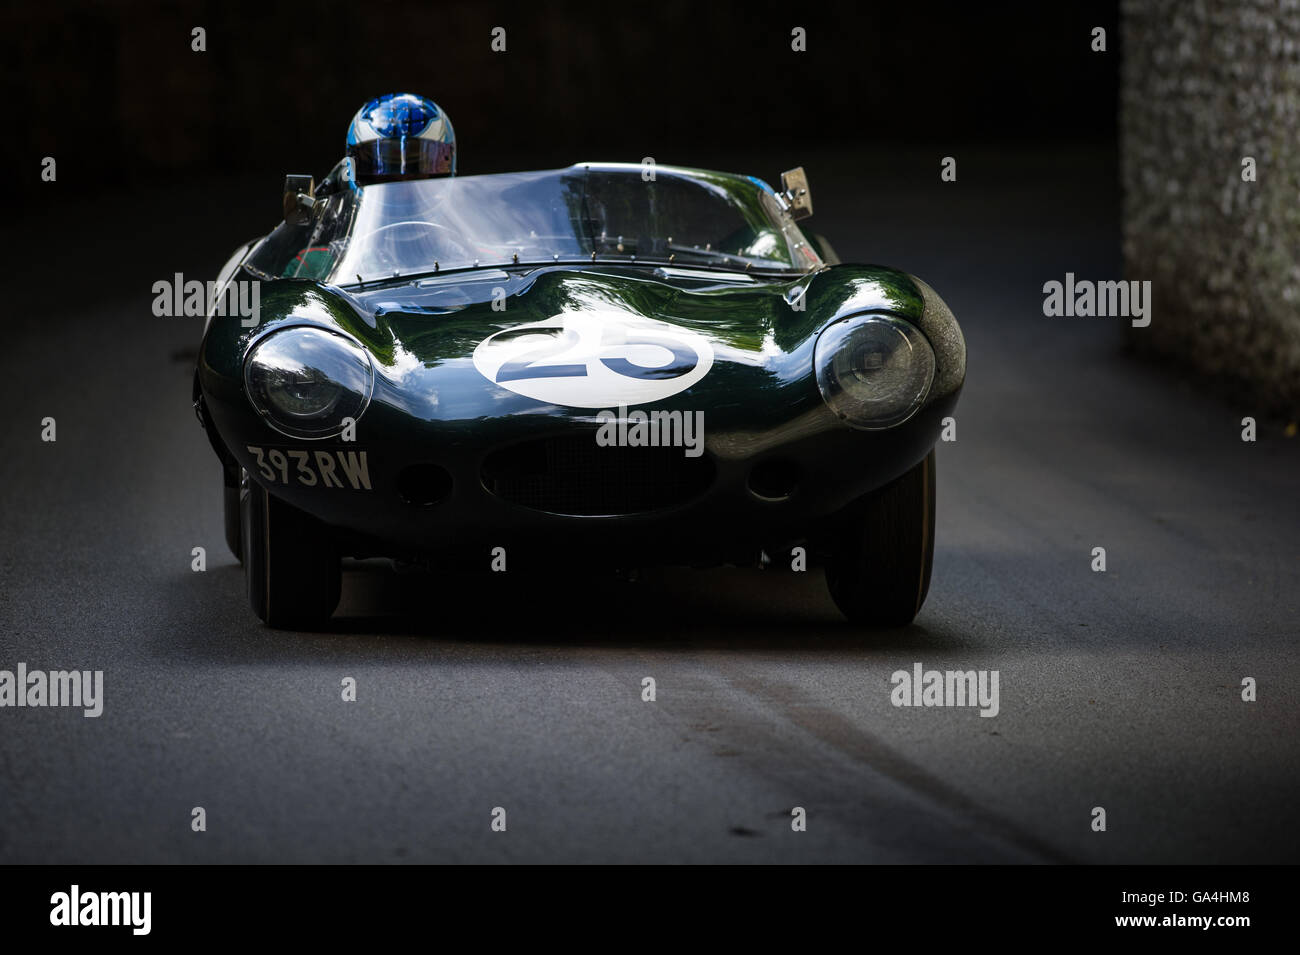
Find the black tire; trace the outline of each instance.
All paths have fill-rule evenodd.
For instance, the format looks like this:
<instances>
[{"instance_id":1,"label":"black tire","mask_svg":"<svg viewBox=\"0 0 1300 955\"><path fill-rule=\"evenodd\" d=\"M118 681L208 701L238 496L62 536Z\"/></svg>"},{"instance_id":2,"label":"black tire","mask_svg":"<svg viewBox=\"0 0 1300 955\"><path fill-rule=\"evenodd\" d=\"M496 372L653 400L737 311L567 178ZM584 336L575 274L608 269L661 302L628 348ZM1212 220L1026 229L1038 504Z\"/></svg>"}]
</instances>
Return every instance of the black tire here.
<instances>
[{"instance_id":1,"label":"black tire","mask_svg":"<svg viewBox=\"0 0 1300 955\"><path fill-rule=\"evenodd\" d=\"M240 486L237 478L233 483L227 474L223 479L223 505L225 538L231 552L237 560L243 562L242 541L242 521L240 499Z\"/></svg>"},{"instance_id":2,"label":"black tire","mask_svg":"<svg viewBox=\"0 0 1300 955\"><path fill-rule=\"evenodd\" d=\"M243 560L250 603L257 616L269 626L281 629L312 629L327 622L339 602L341 586L340 558L335 545L320 523L271 495L263 488L250 480L240 494L242 525Z\"/></svg>"},{"instance_id":3,"label":"black tire","mask_svg":"<svg viewBox=\"0 0 1300 955\"><path fill-rule=\"evenodd\" d=\"M850 621L868 627L897 628L910 624L924 603L930 583L934 552L935 454L933 448L924 460L893 482L853 502L837 516L830 558L826 566L827 585L834 602Z\"/></svg>"}]
</instances>

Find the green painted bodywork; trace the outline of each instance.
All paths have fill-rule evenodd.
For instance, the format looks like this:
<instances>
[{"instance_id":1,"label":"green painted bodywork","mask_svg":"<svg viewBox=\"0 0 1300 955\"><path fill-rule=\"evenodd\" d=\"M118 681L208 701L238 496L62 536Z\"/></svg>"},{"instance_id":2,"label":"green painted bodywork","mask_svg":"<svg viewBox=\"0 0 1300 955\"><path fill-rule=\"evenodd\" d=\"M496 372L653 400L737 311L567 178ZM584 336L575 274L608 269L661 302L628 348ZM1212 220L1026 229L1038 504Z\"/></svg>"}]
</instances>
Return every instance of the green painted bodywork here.
<instances>
[{"instance_id":1,"label":"green painted bodywork","mask_svg":"<svg viewBox=\"0 0 1300 955\"><path fill-rule=\"evenodd\" d=\"M925 306L920 289L907 275L887 268L841 265L810 275L736 285L725 281L656 279L653 268L593 265L588 268L519 269L506 280L475 281L474 272L464 272L465 283L426 288L411 285L347 292L293 279L263 284L261 299L262 322L253 329L242 329L237 318L215 318L203 345L203 370L207 384L238 386L244 355L252 339L288 324L319 324L342 331L362 343L373 355L378 377L375 399L423 420L488 426L496 419L543 410L554 416L587 418L589 410L553 406L504 390L478 373L470 359L477 344L499 330L546 320L565 311L612 309L670 322L711 338L716 354L714 368L703 381L653 407L705 410L715 422L714 429L771 427L822 405L811 365L816 333L835 317L861 312L888 312L920 324ZM505 288L504 310L493 309L493 288ZM804 290L802 311L789 301Z\"/></svg>"},{"instance_id":2,"label":"green painted bodywork","mask_svg":"<svg viewBox=\"0 0 1300 955\"><path fill-rule=\"evenodd\" d=\"M243 467L260 484L247 446L290 449L343 448L339 441L297 441L270 428L243 394L242 371L245 353L257 338L294 323L324 326L353 337L372 354L377 376L371 404L358 421L357 449L367 451L373 490L361 492L267 484L269 490L358 541L357 553L419 555L433 545L471 548L522 533L597 533L616 526L646 528L640 547L657 540L692 541L698 550L722 540L761 542L798 540L852 500L898 476L926 456L958 399L965 373L965 348L953 316L927 285L895 269L840 264L802 275L754 276L748 283L725 271L703 279L662 276L653 265L595 264L468 271L436 277L435 283L401 282L344 290L302 280L262 282L260 324L243 329L238 318L213 317L200 351L198 378L205 417L227 469ZM498 501L479 482L484 456L515 442L595 427L595 409L550 405L504 389L478 372L471 358L477 345L495 332L583 309L617 310L687 328L711 339L715 358L708 374L686 390L638 409L706 413L705 447L716 476L703 498L670 512L587 518L547 514ZM813 365L815 342L825 326L850 315L871 312L895 315L917 325L934 346L938 370L926 403L908 422L885 431L867 432L848 428L828 410L818 388ZM433 461L451 473L455 491L437 507L413 508L400 502L397 477L407 467ZM773 459L789 461L802 476L799 493L780 503L761 501L747 490L751 469ZM504 310L493 309L493 289L504 289Z\"/></svg>"}]
</instances>

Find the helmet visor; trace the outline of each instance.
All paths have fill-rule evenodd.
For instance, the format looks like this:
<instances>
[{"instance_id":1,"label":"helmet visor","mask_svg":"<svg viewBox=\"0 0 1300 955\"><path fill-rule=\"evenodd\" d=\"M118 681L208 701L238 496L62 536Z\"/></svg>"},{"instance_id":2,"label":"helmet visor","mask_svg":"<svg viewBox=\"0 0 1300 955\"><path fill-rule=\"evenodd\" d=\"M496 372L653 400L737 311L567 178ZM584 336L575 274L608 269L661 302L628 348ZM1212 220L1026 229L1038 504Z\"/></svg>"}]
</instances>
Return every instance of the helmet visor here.
<instances>
[{"instance_id":1,"label":"helmet visor","mask_svg":"<svg viewBox=\"0 0 1300 955\"><path fill-rule=\"evenodd\" d=\"M428 139L399 137L395 138L382 138L349 146L349 153L354 160L356 177L362 181L380 179L448 175L453 172L454 144Z\"/></svg>"}]
</instances>

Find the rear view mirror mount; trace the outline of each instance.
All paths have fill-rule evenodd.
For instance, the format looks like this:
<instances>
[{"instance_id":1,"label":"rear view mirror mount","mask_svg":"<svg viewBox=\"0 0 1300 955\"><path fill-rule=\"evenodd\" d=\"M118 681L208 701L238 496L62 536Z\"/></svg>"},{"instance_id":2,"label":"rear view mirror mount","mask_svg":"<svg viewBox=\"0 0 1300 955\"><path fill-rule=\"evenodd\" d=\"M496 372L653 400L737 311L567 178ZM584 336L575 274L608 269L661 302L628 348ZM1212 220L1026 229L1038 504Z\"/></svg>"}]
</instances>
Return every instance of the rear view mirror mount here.
<instances>
[{"instance_id":1,"label":"rear view mirror mount","mask_svg":"<svg viewBox=\"0 0 1300 955\"><path fill-rule=\"evenodd\" d=\"M806 218L812 215L813 209L807 178L802 167L797 167L782 173L781 179L784 198L792 217L796 220Z\"/></svg>"},{"instance_id":2,"label":"rear view mirror mount","mask_svg":"<svg viewBox=\"0 0 1300 955\"><path fill-rule=\"evenodd\" d=\"M309 221L312 209L315 204L315 184L312 176L289 174L285 179L282 201L283 218L285 222L294 225L301 225Z\"/></svg>"}]
</instances>

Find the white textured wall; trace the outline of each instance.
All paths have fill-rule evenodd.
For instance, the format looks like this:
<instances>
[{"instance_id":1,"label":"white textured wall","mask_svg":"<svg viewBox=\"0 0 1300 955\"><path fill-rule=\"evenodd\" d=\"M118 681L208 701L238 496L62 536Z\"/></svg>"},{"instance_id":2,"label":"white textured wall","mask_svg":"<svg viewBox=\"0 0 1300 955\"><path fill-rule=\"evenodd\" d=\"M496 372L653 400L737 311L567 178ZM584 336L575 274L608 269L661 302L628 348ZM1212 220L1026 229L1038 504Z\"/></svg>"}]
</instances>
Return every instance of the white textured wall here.
<instances>
[{"instance_id":1,"label":"white textured wall","mask_svg":"<svg viewBox=\"0 0 1300 955\"><path fill-rule=\"evenodd\" d=\"M1130 331L1134 343L1170 355L1234 386L1243 403L1274 414L1300 416L1300 0L1125 0L1122 9L1122 65L1120 141L1124 195L1124 251L1128 278L1153 280L1154 316L1151 326ZM1242 182L1242 158L1255 157L1257 182Z\"/></svg>"}]
</instances>

